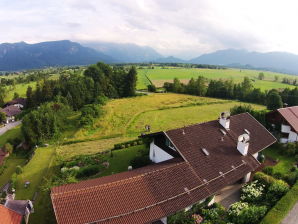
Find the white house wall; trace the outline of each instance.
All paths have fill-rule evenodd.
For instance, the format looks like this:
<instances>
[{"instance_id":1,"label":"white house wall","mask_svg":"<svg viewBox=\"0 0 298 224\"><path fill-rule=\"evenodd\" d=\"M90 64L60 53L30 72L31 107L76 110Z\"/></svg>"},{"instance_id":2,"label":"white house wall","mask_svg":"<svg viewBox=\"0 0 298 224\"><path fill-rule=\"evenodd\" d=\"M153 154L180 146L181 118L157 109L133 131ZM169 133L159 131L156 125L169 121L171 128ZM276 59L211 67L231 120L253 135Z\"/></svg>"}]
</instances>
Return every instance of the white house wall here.
<instances>
[{"instance_id":1,"label":"white house wall","mask_svg":"<svg viewBox=\"0 0 298 224\"><path fill-rule=\"evenodd\" d=\"M288 142L293 142L297 141L297 133L290 131L288 139Z\"/></svg>"},{"instance_id":2,"label":"white house wall","mask_svg":"<svg viewBox=\"0 0 298 224\"><path fill-rule=\"evenodd\" d=\"M290 133L291 131L291 127L288 125L286 125L282 124L281 127L281 132L286 133Z\"/></svg>"},{"instance_id":3,"label":"white house wall","mask_svg":"<svg viewBox=\"0 0 298 224\"><path fill-rule=\"evenodd\" d=\"M158 163L169 160L173 158L174 158L174 157L170 155L160 148L153 143L155 142L151 142L150 147L150 154L149 156L151 161L155 162L153 163Z\"/></svg>"}]
</instances>

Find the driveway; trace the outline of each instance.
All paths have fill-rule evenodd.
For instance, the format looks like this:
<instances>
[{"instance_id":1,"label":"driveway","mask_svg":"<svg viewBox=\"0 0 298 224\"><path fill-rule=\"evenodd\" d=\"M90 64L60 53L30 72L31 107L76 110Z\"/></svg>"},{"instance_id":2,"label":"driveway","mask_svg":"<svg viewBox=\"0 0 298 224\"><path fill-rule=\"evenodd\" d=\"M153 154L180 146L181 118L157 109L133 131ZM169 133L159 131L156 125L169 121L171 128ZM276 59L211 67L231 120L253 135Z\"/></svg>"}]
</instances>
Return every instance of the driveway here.
<instances>
[{"instance_id":1,"label":"driveway","mask_svg":"<svg viewBox=\"0 0 298 224\"><path fill-rule=\"evenodd\" d=\"M296 203L296 204L288 214L285 219L280 223L282 224L297 224L298 220L297 222L298 218L298 203Z\"/></svg>"},{"instance_id":2,"label":"driveway","mask_svg":"<svg viewBox=\"0 0 298 224\"><path fill-rule=\"evenodd\" d=\"M243 184L233 184L235 185L230 185L224 188L217 193L215 198L215 202L217 202L221 204L227 209L228 209L230 205L240 200L240 190Z\"/></svg>"},{"instance_id":3,"label":"driveway","mask_svg":"<svg viewBox=\"0 0 298 224\"><path fill-rule=\"evenodd\" d=\"M0 128L0 136L2 135L9 130L21 124L21 121L15 121L17 122L13 122L5 125L5 126Z\"/></svg>"}]
</instances>

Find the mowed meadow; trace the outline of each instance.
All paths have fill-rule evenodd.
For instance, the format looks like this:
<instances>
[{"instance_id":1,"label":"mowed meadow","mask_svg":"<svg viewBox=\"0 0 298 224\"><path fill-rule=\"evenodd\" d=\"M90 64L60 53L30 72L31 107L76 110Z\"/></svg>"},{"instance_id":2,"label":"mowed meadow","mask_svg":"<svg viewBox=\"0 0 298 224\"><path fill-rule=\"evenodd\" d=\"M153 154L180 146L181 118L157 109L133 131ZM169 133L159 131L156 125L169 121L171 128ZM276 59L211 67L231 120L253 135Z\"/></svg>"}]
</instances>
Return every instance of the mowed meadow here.
<instances>
[{"instance_id":1,"label":"mowed meadow","mask_svg":"<svg viewBox=\"0 0 298 224\"><path fill-rule=\"evenodd\" d=\"M178 78L181 82L186 83L192 78L196 78L200 76L206 77L208 79L221 79L225 80L229 79L233 79L235 83L242 82L244 77L248 77L252 79L255 88L259 88L262 90L269 90L275 88L275 89L294 88L294 86L288 84L282 83L282 79L285 78L292 80L296 79L296 76L277 73L266 71L262 71L242 69L212 69L190 68L164 67L165 68L158 67L153 68L155 69L138 69L138 79L137 89L145 89L151 82L158 87L162 87L165 82L172 82L174 78ZM258 76L260 72L263 72L265 76L264 80L259 80ZM275 76L277 76L279 80L275 81Z\"/></svg>"},{"instance_id":2,"label":"mowed meadow","mask_svg":"<svg viewBox=\"0 0 298 224\"><path fill-rule=\"evenodd\" d=\"M146 96L142 96L127 98L110 100L104 107L103 115L97 120L92 128L81 129L76 132L72 138L68 139L70 141L83 141L80 143L63 145L58 147L58 154L64 157L70 157L81 154L92 154L112 148L114 144L129 140L135 138L145 131L145 125L150 125L153 132L178 128L183 126L207 121L217 119L220 113L224 111L229 111L232 106L244 104L236 101L186 95L180 94L162 93L160 94L150 94ZM256 109L265 109L264 106L250 104Z\"/></svg>"}]
</instances>

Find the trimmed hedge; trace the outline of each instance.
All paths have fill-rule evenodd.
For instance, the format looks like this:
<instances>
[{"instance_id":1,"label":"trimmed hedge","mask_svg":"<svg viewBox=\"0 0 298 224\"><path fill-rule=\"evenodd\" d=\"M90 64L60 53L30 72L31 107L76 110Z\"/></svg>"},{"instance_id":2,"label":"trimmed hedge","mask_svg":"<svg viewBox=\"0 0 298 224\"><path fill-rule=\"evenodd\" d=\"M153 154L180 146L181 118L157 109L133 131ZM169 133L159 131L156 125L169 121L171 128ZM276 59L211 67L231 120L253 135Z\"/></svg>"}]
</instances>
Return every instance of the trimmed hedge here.
<instances>
[{"instance_id":1,"label":"trimmed hedge","mask_svg":"<svg viewBox=\"0 0 298 224\"><path fill-rule=\"evenodd\" d=\"M278 224L282 222L282 221L298 201L298 182L296 182L296 183L287 194L280 199L277 203L267 214L261 222L260 224Z\"/></svg>"},{"instance_id":2,"label":"trimmed hedge","mask_svg":"<svg viewBox=\"0 0 298 224\"><path fill-rule=\"evenodd\" d=\"M257 180L261 183L266 185L267 186L278 182L278 183L287 187L289 187L289 186L285 181L277 179L262 172L257 172L254 176L254 180Z\"/></svg>"},{"instance_id":3,"label":"trimmed hedge","mask_svg":"<svg viewBox=\"0 0 298 224\"><path fill-rule=\"evenodd\" d=\"M129 141L116 144L115 144L113 149L112 150L112 151L117 150L123 149L126 148L133 146L144 144L143 140L139 139L137 139Z\"/></svg>"}]
</instances>

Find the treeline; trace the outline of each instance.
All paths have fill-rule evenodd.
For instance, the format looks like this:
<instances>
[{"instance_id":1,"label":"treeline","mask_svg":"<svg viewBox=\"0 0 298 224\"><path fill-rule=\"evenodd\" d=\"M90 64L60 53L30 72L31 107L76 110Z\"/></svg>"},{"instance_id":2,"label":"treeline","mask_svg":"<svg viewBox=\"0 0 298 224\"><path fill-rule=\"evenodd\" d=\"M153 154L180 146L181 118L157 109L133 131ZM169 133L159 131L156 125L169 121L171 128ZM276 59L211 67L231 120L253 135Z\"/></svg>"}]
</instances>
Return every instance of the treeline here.
<instances>
[{"instance_id":1,"label":"treeline","mask_svg":"<svg viewBox=\"0 0 298 224\"><path fill-rule=\"evenodd\" d=\"M27 97L27 104L29 108L35 107L43 103L51 101L58 101L68 104L75 110L81 109L84 105L94 103L98 101L100 97L104 96L110 98L117 98L133 96L135 95L137 77L137 73L135 67L131 67L128 71L121 67L111 67L103 63L99 63L89 67L85 70L84 75L76 74L71 75L67 74L60 75L59 80L45 80L37 85L35 90L30 86L28 87L26 95Z\"/></svg>"},{"instance_id":2,"label":"treeline","mask_svg":"<svg viewBox=\"0 0 298 224\"><path fill-rule=\"evenodd\" d=\"M272 90L263 92L258 88L254 88L253 85L252 80L245 76L244 79L241 83L236 83L232 80L209 80L204 77L200 76L196 79L193 78L186 84L181 83L179 79L175 78L173 83L166 82L164 85L165 90L169 92L182 93L200 96L205 96L218 98L229 99L236 99L241 101L267 105L268 109L274 109L279 108L283 106L282 95L283 92L279 92L276 90ZM298 88L296 93L295 98L297 98L297 106L298 104Z\"/></svg>"}]
</instances>

